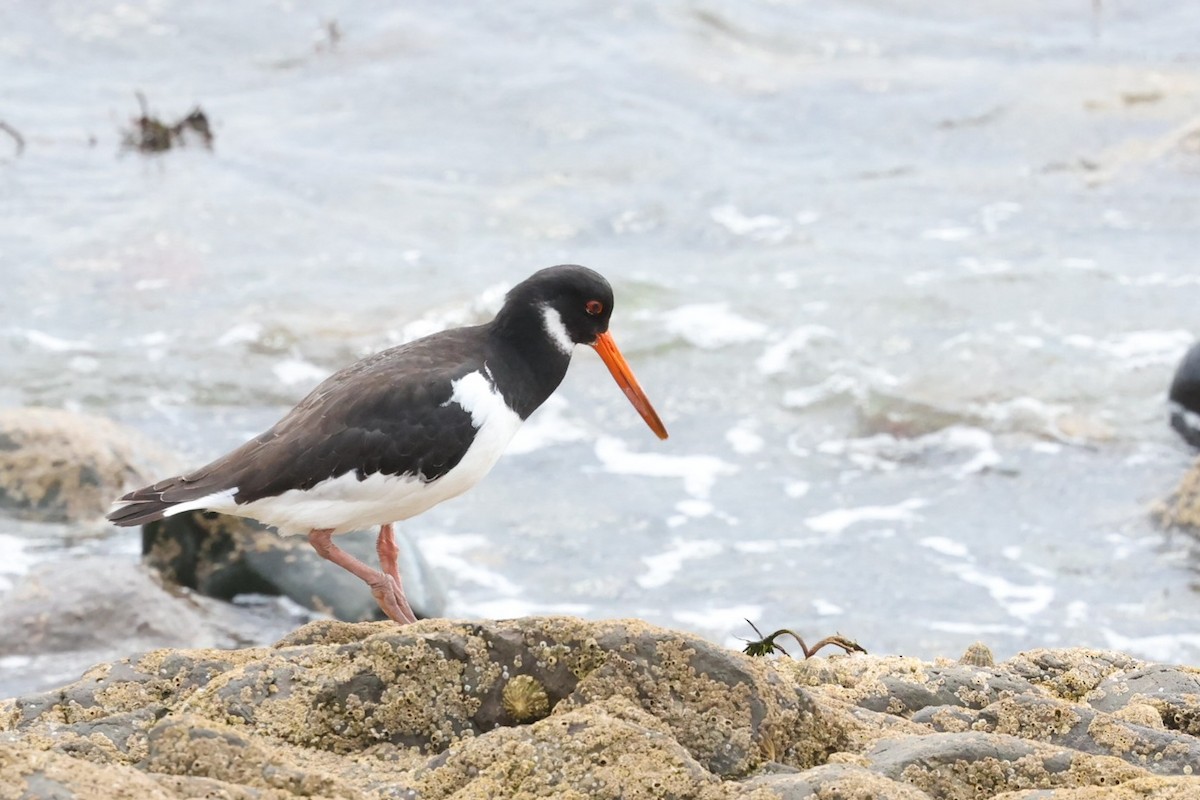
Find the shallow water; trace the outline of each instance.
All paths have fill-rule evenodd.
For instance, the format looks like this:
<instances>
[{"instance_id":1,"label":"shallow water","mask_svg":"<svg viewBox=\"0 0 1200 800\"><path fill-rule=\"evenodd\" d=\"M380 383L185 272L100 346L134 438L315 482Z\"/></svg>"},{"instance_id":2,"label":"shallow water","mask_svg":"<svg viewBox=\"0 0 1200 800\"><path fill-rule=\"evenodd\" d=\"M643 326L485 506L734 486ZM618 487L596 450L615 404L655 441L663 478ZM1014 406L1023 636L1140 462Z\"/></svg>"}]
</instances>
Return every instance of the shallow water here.
<instances>
[{"instance_id":1,"label":"shallow water","mask_svg":"<svg viewBox=\"0 0 1200 800\"><path fill-rule=\"evenodd\" d=\"M549 263L582 262L608 275L618 292L613 332L673 434L661 444L646 430L591 352L580 352L560 393L532 419L494 473L472 492L405 525L450 586L452 613L469 617L564 612L597 617L636 615L731 642L750 633L742 618L816 639L838 629L874 652L955 656L981 638L1002 658L1027 647L1073 644L1123 648L1148 659L1200 660L1200 608L1190 539L1155 531L1145 512L1176 483L1192 456L1166 427L1165 392L1173 367L1195 335L1200 82L1194 33L1200 13L1184 4L954 3L673 2L479 5L339 3L10 2L0 8L0 119L23 132L27 147L18 159L0 133L1 404L82 408L132 424L199 463L259 432L325 375L361 355L441 327L486 319L511 284ZM215 150L183 149L150 159L120 150L121 131L138 112L134 90L172 120L199 103L214 123ZM128 530L59 540L13 525L0 541L0 581L78 548L136 553Z\"/></svg>"}]
</instances>

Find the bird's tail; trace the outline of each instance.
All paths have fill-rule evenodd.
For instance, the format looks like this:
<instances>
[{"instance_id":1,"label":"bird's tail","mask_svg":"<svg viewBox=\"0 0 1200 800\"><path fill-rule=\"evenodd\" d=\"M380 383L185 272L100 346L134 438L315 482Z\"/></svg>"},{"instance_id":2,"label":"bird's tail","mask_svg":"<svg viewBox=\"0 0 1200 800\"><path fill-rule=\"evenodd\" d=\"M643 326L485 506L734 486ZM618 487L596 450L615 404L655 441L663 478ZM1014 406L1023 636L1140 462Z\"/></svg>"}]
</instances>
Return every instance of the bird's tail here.
<instances>
[{"instance_id":1,"label":"bird's tail","mask_svg":"<svg viewBox=\"0 0 1200 800\"><path fill-rule=\"evenodd\" d=\"M128 493L114 502L107 516L107 520L118 526L131 526L149 523L180 512L208 507L225 488L210 481L195 480L190 476L177 476Z\"/></svg>"}]
</instances>

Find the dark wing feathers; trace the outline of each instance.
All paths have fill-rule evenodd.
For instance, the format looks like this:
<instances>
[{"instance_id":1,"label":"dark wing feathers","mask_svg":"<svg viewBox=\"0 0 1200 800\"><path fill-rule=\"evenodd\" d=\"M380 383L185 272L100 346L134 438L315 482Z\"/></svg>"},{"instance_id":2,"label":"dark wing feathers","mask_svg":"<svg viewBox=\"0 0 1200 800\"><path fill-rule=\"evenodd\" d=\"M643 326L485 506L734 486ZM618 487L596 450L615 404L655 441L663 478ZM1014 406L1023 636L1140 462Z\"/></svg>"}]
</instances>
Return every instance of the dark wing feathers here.
<instances>
[{"instance_id":1,"label":"dark wing feathers","mask_svg":"<svg viewBox=\"0 0 1200 800\"><path fill-rule=\"evenodd\" d=\"M451 402L451 381L483 367L483 328L456 329L387 350L353 364L328 378L269 430L202 468L126 494L107 518L117 525L134 525L160 519L171 506L235 488L234 499L239 505L295 489L307 489L325 480L352 472L361 480L377 472L389 475L413 474L428 482L442 476L460 462L475 435L468 412Z\"/></svg>"}]
</instances>

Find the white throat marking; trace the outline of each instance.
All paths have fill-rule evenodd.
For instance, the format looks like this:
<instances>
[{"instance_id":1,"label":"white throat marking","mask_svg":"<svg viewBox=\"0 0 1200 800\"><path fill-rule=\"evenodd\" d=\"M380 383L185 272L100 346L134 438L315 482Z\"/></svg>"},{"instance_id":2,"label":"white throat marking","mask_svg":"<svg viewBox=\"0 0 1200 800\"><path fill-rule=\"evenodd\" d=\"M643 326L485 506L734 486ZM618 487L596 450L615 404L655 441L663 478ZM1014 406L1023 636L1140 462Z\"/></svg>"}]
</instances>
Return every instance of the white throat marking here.
<instances>
[{"instance_id":1,"label":"white throat marking","mask_svg":"<svg viewBox=\"0 0 1200 800\"><path fill-rule=\"evenodd\" d=\"M575 345L567 331L558 311L551 306L547 304L541 306L544 328L559 351L567 355L572 354Z\"/></svg>"}]
</instances>

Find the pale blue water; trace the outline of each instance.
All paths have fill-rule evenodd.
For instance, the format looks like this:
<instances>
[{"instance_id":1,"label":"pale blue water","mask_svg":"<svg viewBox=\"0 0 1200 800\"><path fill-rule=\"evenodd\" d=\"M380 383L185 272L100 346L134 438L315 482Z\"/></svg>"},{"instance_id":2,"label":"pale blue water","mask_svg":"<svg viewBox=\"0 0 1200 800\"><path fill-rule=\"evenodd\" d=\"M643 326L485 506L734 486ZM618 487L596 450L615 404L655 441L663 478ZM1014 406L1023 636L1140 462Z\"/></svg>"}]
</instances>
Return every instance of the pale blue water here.
<instances>
[{"instance_id":1,"label":"pale blue water","mask_svg":"<svg viewBox=\"0 0 1200 800\"><path fill-rule=\"evenodd\" d=\"M1165 388L1197 325L1200 190L1199 11L1184 4L1032 3L735 2L446 4L93 2L0 5L0 116L28 140L20 159L0 134L1 404L86 408L137 427L198 462L258 432L338 365L420 332L487 318L505 287L550 263L583 262L608 275L618 290L614 333L673 434L666 444L653 439L590 352L580 353L554 407L542 410L529 437L475 491L404 526L443 574L456 615L563 611L597 617L636 615L727 641L749 632L741 617L819 637L838 629L873 651L952 657L980 637L1002 658L1024 648L1068 644L1122 647L1146 657L1195 662L1200 656L1200 611L1189 539L1155 531L1145 510L1174 486L1191 457L1165 426ZM135 89L172 120L200 104L212 120L217 145L149 158L119 152L120 131L137 112ZM88 546L132 554L129 532Z\"/></svg>"}]
</instances>

